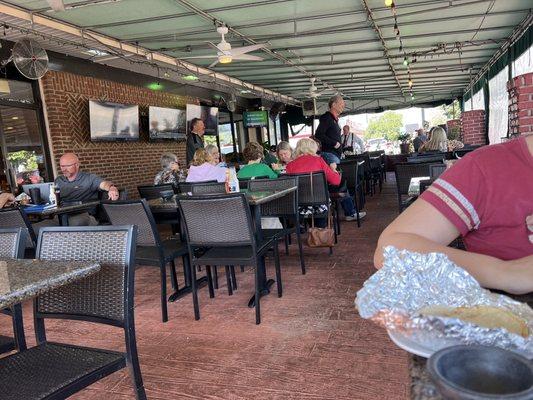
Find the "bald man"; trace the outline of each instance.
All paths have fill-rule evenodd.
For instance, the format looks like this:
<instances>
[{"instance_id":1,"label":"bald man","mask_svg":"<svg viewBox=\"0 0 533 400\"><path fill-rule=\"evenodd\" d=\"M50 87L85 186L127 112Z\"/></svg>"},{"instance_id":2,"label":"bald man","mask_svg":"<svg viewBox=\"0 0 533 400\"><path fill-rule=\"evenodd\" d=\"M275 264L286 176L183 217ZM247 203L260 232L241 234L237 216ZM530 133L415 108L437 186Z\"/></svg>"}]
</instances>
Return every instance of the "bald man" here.
<instances>
[{"instance_id":1,"label":"bald man","mask_svg":"<svg viewBox=\"0 0 533 400\"><path fill-rule=\"evenodd\" d=\"M80 163L78 157L73 153L66 153L60 159L60 167L63 175L56 178L55 185L59 188L61 202L70 203L68 202L91 201L98 200L98 190L108 191L108 196L110 200L117 200L119 197L118 189L110 181L106 181L96 175L80 171ZM86 213L69 215L69 225L97 225L96 220L90 215Z\"/></svg>"}]
</instances>

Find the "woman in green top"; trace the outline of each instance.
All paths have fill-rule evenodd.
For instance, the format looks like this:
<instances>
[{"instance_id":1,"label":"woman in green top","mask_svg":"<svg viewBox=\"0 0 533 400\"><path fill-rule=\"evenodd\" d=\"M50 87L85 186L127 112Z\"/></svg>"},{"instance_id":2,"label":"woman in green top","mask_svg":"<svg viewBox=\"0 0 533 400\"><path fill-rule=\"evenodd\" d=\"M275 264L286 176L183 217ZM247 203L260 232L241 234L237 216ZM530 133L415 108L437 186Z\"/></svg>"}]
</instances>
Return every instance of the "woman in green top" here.
<instances>
[{"instance_id":1,"label":"woman in green top","mask_svg":"<svg viewBox=\"0 0 533 400\"><path fill-rule=\"evenodd\" d=\"M268 165L261 163L264 156L263 147L258 143L254 142L250 142L244 147L243 155L247 164L240 169L238 173L238 179L246 179L258 177L267 177L273 179L277 178L278 174L271 169Z\"/></svg>"}]
</instances>

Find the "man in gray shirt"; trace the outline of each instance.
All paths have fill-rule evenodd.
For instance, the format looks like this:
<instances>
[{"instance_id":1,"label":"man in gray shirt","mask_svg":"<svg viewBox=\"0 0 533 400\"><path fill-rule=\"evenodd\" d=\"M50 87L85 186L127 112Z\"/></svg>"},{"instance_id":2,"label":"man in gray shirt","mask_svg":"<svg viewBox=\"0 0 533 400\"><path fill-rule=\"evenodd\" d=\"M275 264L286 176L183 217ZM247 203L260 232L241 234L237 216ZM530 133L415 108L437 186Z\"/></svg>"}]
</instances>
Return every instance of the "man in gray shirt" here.
<instances>
[{"instance_id":1,"label":"man in gray shirt","mask_svg":"<svg viewBox=\"0 0 533 400\"><path fill-rule=\"evenodd\" d=\"M108 191L108 196L110 200L117 200L119 197L118 189L110 181L106 181L96 175L80 171L80 165L78 157L73 153L66 153L60 159L60 167L63 175L56 178L55 185L59 188L61 203L78 202L82 202L98 200L98 190ZM69 225L77 226L84 225L96 225L97 223L94 217L86 213L69 215Z\"/></svg>"}]
</instances>

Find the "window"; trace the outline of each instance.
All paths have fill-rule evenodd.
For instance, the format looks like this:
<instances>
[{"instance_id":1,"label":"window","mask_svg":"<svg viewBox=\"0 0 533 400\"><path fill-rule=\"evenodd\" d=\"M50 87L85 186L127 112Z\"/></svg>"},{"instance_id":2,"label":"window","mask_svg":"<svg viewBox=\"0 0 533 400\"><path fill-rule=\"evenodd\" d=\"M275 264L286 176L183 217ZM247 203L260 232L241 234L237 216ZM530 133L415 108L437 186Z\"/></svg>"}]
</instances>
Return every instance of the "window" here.
<instances>
[{"instance_id":1,"label":"window","mask_svg":"<svg viewBox=\"0 0 533 400\"><path fill-rule=\"evenodd\" d=\"M464 106L464 111L480 110L484 110L485 108L484 97L483 89L481 89L472 96L472 97L465 101Z\"/></svg>"},{"instance_id":2,"label":"window","mask_svg":"<svg viewBox=\"0 0 533 400\"><path fill-rule=\"evenodd\" d=\"M506 67L489 81L489 144L501 143L503 137L507 137L508 123L508 94L507 89L508 71L508 67Z\"/></svg>"},{"instance_id":3,"label":"window","mask_svg":"<svg viewBox=\"0 0 533 400\"><path fill-rule=\"evenodd\" d=\"M512 72L513 78L521 75L533 72L533 45L519 57L513 62L513 70Z\"/></svg>"}]
</instances>

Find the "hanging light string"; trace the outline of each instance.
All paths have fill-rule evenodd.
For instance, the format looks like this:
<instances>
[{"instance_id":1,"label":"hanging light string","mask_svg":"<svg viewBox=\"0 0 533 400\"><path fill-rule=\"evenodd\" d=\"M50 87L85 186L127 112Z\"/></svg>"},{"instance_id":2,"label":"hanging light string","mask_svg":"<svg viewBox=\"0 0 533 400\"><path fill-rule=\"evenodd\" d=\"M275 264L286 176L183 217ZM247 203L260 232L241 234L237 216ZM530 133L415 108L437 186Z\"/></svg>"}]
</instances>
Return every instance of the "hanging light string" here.
<instances>
[{"instance_id":1,"label":"hanging light string","mask_svg":"<svg viewBox=\"0 0 533 400\"><path fill-rule=\"evenodd\" d=\"M392 15L394 20L394 24L393 28L395 36L399 43L399 52L404 55L403 64L407 69L408 80L409 92L412 100L414 99L413 88L414 84L411 75L410 64L416 62L416 53L413 53L413 57L409 60L407 52L405 51L403 41L398 23L398 18L396 5L394 0L385 0L385 5L391 9Z\"/></svg>"}]
</instances>

